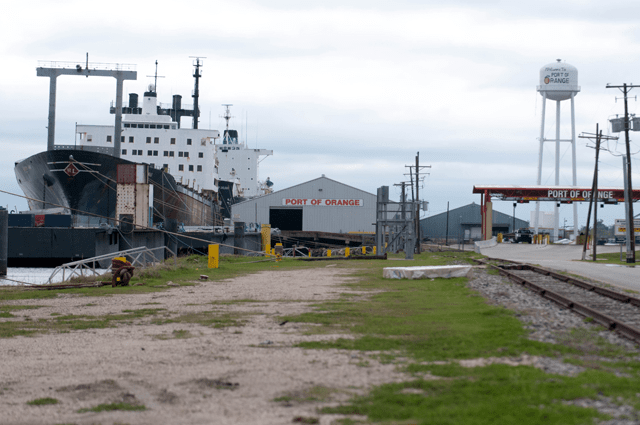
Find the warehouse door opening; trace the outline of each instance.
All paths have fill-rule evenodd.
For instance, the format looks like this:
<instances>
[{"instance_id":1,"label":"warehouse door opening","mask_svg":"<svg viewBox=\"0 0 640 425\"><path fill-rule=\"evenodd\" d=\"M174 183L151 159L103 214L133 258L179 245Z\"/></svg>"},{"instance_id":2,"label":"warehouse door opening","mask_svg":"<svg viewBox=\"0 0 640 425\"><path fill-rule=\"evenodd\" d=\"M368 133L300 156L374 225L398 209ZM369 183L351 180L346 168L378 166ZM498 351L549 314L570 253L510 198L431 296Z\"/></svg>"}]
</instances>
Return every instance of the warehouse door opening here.
<instances>
[{"instance_id":1,"label":"warehouse door opening","mask_svg":"<svg viewBox=\"0 0 640 425\"><path fill-rule=\"evenodd\" d=\"M282 208L280 209L270 209L269 216L269 222L272 228L278 228L285 231L302 231L303 215L303 209Z\"/></svg>"}]
</instances>

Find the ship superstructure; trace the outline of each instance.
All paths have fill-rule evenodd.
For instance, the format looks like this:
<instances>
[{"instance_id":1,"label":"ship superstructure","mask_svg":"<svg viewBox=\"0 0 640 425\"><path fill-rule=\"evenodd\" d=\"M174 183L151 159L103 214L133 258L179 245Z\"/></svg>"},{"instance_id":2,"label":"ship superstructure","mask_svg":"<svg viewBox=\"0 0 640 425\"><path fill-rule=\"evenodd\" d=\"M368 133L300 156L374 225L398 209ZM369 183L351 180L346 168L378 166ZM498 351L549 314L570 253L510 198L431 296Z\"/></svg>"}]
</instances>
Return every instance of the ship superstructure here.
<instances>
[{"instance_id":1,"label":"ship superstructure","mask_svg":"<svg viewBox=\"0 0 640 425\"><path fill-rule=\"evenodd\" d=\"M273 155L273 151L265 149L252 149L248 147L246 143L239 140L238 134L237 130L229 129L229 122L232 117L230 111L231 104L224 104L225 108L225 114L223 117L226 121L226 128L222 140L216 144L216 154L219 163L218 168L218 173L221 180L235 181L239 184L240 190L239 196L246 198L251 198L272 192L270 183L259 181L259 164L262 157Z\"/></svg>"},{"instance_id":2,"label":"ship superstructure","mask_svg":"<svg viewBox=\"0 0 640 425\"><path fill-rule=\"evenodd\" d=\"M173 176L178 183L204 194L219 191L216 184L218 177L216 162L215 141L221 136L217 130L181 128L168 114L157 114L166 111L157 105L157 95L154 85L150 85L143 96L142 108L138 108L138 96L130 93L128 106L124 107L120 157L137 163L147 163L150 167L163 170ZM79 149L107 153L113 151L113 126L85 125L78 125L76 130L79 135Z\"/></svg>"}]
</instances>

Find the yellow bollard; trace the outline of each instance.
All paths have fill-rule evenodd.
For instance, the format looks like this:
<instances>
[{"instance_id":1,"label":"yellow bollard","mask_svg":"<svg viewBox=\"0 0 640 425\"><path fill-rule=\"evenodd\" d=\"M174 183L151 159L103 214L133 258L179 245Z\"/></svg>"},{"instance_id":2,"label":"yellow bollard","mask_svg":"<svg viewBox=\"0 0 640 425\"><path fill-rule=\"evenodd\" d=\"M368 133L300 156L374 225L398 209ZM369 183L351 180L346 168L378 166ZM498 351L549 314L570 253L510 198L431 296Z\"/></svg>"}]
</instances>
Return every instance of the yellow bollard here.
<instances>
[{"instance_id":1,"label":"yellow bollard","mask_svg":"<svg viewBox=\"0 0 640 425\"><path fill-rule=\"evenodd\" d=\"M502 233L498 233L497 237L497 241L498 243L502 243L503 241L503 237Z\"/></svg>"},{"instance_id":2,"label":"yellow bollard","mask_svg":"<svg viewBox=\"0 0 640 425\"><path fill-rule=\"evenodd\" d=\"M208 268L215 268L215 269L219 268L219 245L217 244L212 244L208 245Z\"/></svg>"},{"instance_id":3,"label":"yellow bollard","mask_svg":"<svg viewBox=\"0 0 640 425\"><path fill-rule=\"evenodd\" d=\"M327 250L327 257L331 257L331 250Z\"/></svg>"},{"instance_id":4,"label":"yellow bollard","mask_svg":"<svg viewBox=\"0 0 640 425\"><path fill-rule=\"evenodd\" d=\"M366 246L362 246L362 254L365 255L366 255Z\"/></svg>"},{"instance_id":5,"label":"yellow bollard","mask_svg":"<svg viewBox=\"0 0 640 425\"><path fill-rule=\"evenodd\" d=\"M310 259L312 256L311 250L309 250L308 255Z\"/></svg>"},{"instance_id":6,"label":"yellow bollard","mask_svg":"<svg viewBox=\"0 0 640 425\"><path fill-rule=\"evenodd\" d=\"M271 251L271 225L269 224L262 224L261 227L261 231L262 247L264 251L266 257Z\"/></svg>"},{"instance_id":7,"label":"yellow bollard","mask_svg":"<svg viewBox=\"0 0 640 425\"><path fill-rule=\"evenodd\" d=\"M349 257L350 255L350 247L346 247L345 250L345 257Z\"/></svg>"},{"instance_id":8,"label":"yellow bollard","mask_svg":"<svg viewBox=\"0 0 640 425\"><path fill-rule=\"evenodd\" d=\"M373 246L373 255L376 255L377 250L377 246Z\"/></svg>"},{"instance_id":9,"label":"yellow bollard","mask_svg":"<svg viewBox=\"0 0 640 425\"><path fill-rule=\"evenodd\" d=\"M274 257L276 255L275 250L275 248L273 248L271 249L271 253Z\"/></svg>"}]
</instances>

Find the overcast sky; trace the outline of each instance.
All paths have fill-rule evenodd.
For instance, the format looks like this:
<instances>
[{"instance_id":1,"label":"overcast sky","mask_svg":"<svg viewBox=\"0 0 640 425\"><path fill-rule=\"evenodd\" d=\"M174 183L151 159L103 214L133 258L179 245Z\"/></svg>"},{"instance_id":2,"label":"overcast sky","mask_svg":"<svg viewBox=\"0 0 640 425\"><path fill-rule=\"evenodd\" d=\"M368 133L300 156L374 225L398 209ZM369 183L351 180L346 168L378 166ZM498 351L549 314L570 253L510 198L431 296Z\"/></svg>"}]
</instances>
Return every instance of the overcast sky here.
<instances>
[{"instance_id":1,"label":"overcast sky","mask_svg":"<svg viewBox=\"0 0 640 425\"><path fill-rule=\"evenodd\" d=\"M14 162L46 149L49 78L35 77L38 61L84 61L88 51L90 62L136 64L139 79L125 82L125 93L142 93L153 78L155 60L159 62L158 100L169 103L173 94L183 94L183 103L191 103L193 56L205 57L201 87L201 128L223 129L223 103L232 103L233 124L252 147L272 149L275 153L260 164L260 178L270 177L278 190L324 175L372 193L381 185L391 186L409 178L405 165L414 164L417 151L422 165L431 165L420 192L430 203L429 215L472 202L480 203L480 196L471 194L474 184L532 185L536 183L542 98L536 91L541 67L559 58L578 68L581 91L576 98L576 132L595 132L596 122L609 133L608 119L624 112L619 91L605 88L606 84L639 83L640 3L625 1L600 2L591 0L518 2L508 1L416 1L330 0L309 2L292 0L156 2L116 1L101 3L62 1L7 2L0 17L0 97L1 189L20 194L13 171ZM73 143L75 124L114 124L108 108L115 95L115 79L66 77L58 78L56 143ZM578 185L591 186L595 153L584 139L577 139ZM622 186L621 158L605 152L602 156L600 186ZM546 143L542 184L554 184L554 145ZM561 146L561 184L571 185L571 149L567 142ZM0 205L26 210L25 200L0 193ZM562 138L569 138L569 102L562 102ZM622 209L608 206L598 213L606 222L621 217ZM553 105L548 103L546 137L555 135ZM517 207L517 217L529 220L530 205ZM640 137L632 133L632 152L640 151ZM496 203L496 210L511 213L511 203ZM571 210L563 206L561 220L573 221ZM634 157L634 186L638 186L638 160ZM629 104L630 113L636 113L639 104L634 97ZM621 152L624 144L610 143L611 150Z\"/></svg>"}]
</instances>

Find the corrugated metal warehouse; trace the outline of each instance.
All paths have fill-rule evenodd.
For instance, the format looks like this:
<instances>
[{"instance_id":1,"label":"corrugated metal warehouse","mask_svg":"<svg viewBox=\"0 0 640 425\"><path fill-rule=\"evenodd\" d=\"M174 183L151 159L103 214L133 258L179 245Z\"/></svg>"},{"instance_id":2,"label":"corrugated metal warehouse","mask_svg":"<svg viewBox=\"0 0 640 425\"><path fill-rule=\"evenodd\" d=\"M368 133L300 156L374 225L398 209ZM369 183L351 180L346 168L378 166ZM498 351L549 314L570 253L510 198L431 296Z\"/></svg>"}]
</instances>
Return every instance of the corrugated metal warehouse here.
<instances>
[{"instance_id":1,"label":"corrugated metal warehouse","mask_svg":"<svg viewBox=\"0 0 640 425\"><path fill-rule=\"evenodd\" d=\"M376 195L358 189L328 178L323 175L322 177L263 196L238 203L232 206L232 216L234 221L242 221L249 223L271 224L272 228L283 230L314 231L336 233L359 232L375 232L376 204Z\"/></svg>"},{"instance_id":2,"label":"corrugated metal warehouse","mask_svg":"<svg viewBox=\"0 0 640 425\"><path fill-rule=\"evenodd\" d=\"M460 241L464 236L464 240L480 240L482 236L481 233L481 206L475 203L449 210L448 217L448 233L447 230L447 212L445 212L420 220L422 239L440 240L444 241L448 237L448 241ZM493 237L499 233L506 234L514 231L514 217L495 210L493 210ZM515 230L529 226L530 222L515 218Z\"/></svg>"}]
</instances>

